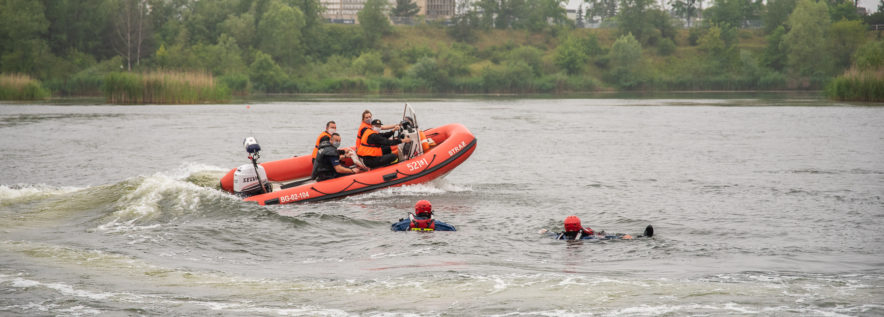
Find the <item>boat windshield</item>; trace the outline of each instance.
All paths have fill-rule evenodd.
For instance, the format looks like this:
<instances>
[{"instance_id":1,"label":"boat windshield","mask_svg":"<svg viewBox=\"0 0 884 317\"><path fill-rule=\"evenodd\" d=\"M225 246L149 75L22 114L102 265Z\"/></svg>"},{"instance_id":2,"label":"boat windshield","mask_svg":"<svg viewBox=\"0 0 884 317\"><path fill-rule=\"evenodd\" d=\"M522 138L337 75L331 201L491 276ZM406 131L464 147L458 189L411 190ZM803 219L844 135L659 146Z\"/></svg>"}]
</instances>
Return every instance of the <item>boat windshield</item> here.
<instances>
[{"instance_id":1,"label":"boat windshield","mask_svg":"<svg viewBox=\"0 0 884 317\"><path fill-rule=\"evenodd\" d=\"M410 105L406 103L404 108L402 121L404 122L408 122L416 129L419 127L416 114L414 110Z\"/></svg>"}]
</instances>

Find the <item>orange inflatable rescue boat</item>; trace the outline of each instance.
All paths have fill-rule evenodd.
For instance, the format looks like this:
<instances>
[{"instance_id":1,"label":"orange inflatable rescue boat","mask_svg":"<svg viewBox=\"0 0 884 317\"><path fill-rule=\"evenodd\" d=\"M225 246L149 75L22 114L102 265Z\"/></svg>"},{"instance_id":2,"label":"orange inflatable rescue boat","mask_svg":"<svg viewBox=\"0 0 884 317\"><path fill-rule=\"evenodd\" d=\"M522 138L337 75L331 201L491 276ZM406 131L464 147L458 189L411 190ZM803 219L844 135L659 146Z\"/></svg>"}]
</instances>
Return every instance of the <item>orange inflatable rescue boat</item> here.
<instances>
[{"instance_id":1,"label":"orange inflatable rescue boat","mask_svg":"<svg viewBox=\"0 0 884 317\"><path fill-rule=\"evenodd\" d=\"M371 191L387 187L424 183L443 176L465 161L475 150L477 141L473 134L461 124L451 124L425 130L419 130L416 115L411 107L406 104L400 132L415 141L398 145L399 159L397 163L355 174L350 174L318 182L310 179L313 166L311 154L263 163L257 163L260 147L253 138L246 138L244 143L252 163L229 171L220 181L223 190L244 196L246 201L254 201L262 205L286 204L300 202L311 202L342 197ZM354 155L341 161L344 166L363 166Z\"/></svg>"}]
</instances>

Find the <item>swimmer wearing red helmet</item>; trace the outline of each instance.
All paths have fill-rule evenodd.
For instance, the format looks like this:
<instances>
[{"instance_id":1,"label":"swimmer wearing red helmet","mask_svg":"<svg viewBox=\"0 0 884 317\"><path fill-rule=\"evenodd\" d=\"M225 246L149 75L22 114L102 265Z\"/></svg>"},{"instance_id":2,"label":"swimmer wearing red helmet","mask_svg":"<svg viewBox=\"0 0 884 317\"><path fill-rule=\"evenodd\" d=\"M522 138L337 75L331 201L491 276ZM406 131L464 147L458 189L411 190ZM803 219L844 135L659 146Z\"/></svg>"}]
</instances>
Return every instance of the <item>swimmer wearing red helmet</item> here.
<instances>
[{"instance_id":1,"label":"swimmer wearing red helmet","mask_svg":"<svg viewBox=\"0 0 884 317\"><path fill-rule=\"evenodd\" d=\"M575 215L570 215L564 221L564 232L553 233L556 239L561 240L573 240L596 239L602 240L621 239L633 239L634 236L627 234L621 234L621 233L609 235L603 231L598 233L588 227L583 227L579 218ZM643 235L637 237L652 237L654 233L652 225L648 225L645 230ZM541 234L549 232L549 231L543 228L540 232Z\"/></svg>"},{"instance_id":2,"label":"swimmer wearing red helmet","mask_svg":"<svg viewBox=\"0 0 884 317\"><path fill-rule=\"evenodd\" d=\"M409 213L409 217L406 219L401 219L392 225L391 230L396 231L456 231L455 227L446 223L434 219L433 214L432 206L428 200L420 200L414 206L415 211L413 214Z\"/></svg>"}]
</instances>

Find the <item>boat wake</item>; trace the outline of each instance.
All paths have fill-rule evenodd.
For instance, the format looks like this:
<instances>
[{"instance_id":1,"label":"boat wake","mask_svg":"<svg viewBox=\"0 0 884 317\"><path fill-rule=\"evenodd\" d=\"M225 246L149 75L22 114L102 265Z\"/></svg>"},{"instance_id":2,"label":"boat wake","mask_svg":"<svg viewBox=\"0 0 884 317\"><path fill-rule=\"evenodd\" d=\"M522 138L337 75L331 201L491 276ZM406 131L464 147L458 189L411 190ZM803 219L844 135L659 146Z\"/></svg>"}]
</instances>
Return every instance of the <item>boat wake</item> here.
<instances>
[{"instance_id":1,"label":"boat wake","mask_svg":"<svg viewBox=\"0 0 884 317\"><path fill-rule=\"evenodd\" d=\"M84 219L89 219L87 231L112 233L154 229L168 223L209 216L213 213L229 214L235 211L249 208L251 204L244 203L237 197L218 190L217 179L226 171L217 167L188 163L170 171L165 171L145 176L138 176L113 184L82 187L62 187L39 184L0 185L0 214L19 214L14 220L20 224L31 221L45 221L51 219L72 219L81 224Z\"/></svg>"},{"instance_id":2,"label":"boat wake","mask_svg":"<svg viewBox=\"0 0 884 317\"><path fill-rule=\"evenodd\" d=\"M443 178L426 183L396 187L390 187L360 196L354 196L353 199L366 198L370 199L381 198L386 198L394 196L421 196L433 194L472 192L472 188L469 186L463 186L450 183Z\"/></svg>"}]
</instances>

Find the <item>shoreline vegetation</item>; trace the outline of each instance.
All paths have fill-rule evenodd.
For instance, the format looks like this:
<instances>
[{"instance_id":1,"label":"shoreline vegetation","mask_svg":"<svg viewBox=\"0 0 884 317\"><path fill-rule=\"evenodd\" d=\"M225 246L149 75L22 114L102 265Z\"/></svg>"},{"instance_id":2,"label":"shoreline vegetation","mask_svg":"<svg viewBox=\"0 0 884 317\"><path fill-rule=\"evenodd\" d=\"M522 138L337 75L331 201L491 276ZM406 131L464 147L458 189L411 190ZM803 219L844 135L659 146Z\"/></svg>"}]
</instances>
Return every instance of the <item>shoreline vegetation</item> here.
<instances>
[{"instance_id":1,"label":"shoreline vegetation","mask_svg":"<svg viewBox=\"0 0 884 317\"><path fill-rule=\"evenodd\" d=\"M367 0L354 25L325 23L319 0L227 0L223 1L85 0L74 2L0 0L0 37L0 100L40 100L53 97L102 96L111 104L187 104L229 102L233 97L280 94L355 94L378 95L437 94L521 95L542 94L560 95L611 92L740 91L815 91L835 100L884 101L884 42L881 31L870 31L870 24L884 24L884 11L861 17L850 0L771 0L764 3L745 0L714 0L701 12L692 1L670 0L671 11L650 0L606 1L607 11L584 2L576 20L568 18L560 0L506 1L476 0L445 24L410 15L407 25L392 25L388 15L398 11L383 0Z\"/></svg>"},{"instance_id":2,"label":"shoreline vegetation","mask_svg":"<svg viewBox=\"0 0 884 317\"><path fill-rule=\"evenodd\" d=\"M51 96L49 90L43 87L41 83L27 75L19 74L0 74L0 100L40 100L47 99Z\"/></svg>"},{"instance_id":3,"label":"shoreline vegetation","mask_svg":"<svg viewBox=\"0 0 884 317\"><path fill-rule=\"evenodd\" d=\"M870 70L862 70L852 69L834 79L826 86L825 95L836 100L849 101L880 102L884 102L884 69Z\"/></svg>"},{"instance_id":4,"label":"shoreline vegetation","mask_svg":"<svg viewBox=\"0 0 884 317\"><path fill-rule=\"evenodd\" d=\"M225 102L230 100L231 94L228 86L216 84L212 75L207 73L160 71L154 71L146 73L113 72L106 75L103 84L104 94L108 103L117 104L191 104L213 102Z\"/></svg>"}]
</instances>

